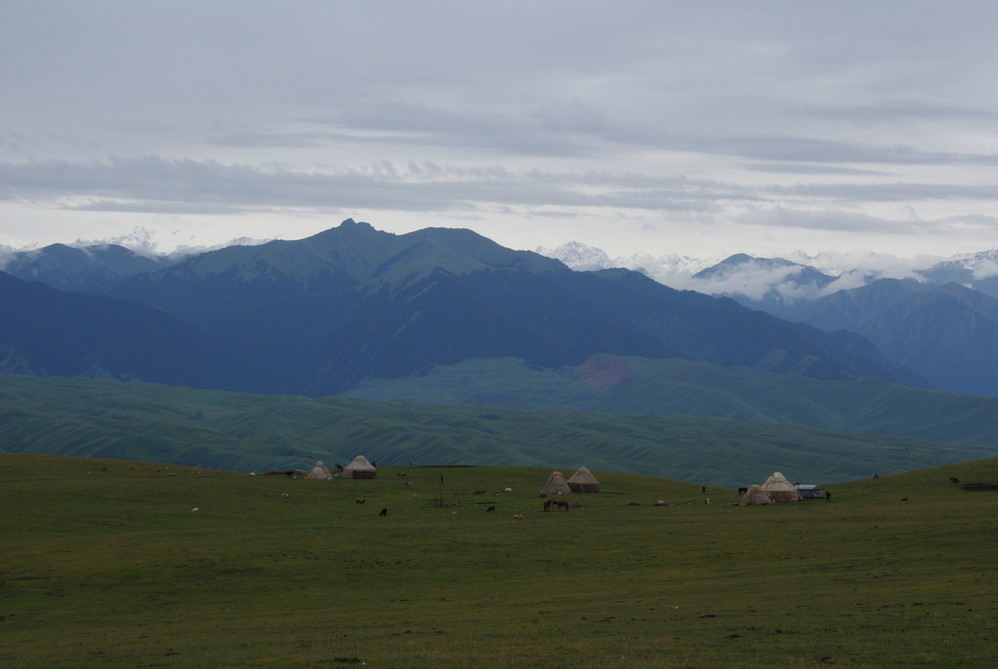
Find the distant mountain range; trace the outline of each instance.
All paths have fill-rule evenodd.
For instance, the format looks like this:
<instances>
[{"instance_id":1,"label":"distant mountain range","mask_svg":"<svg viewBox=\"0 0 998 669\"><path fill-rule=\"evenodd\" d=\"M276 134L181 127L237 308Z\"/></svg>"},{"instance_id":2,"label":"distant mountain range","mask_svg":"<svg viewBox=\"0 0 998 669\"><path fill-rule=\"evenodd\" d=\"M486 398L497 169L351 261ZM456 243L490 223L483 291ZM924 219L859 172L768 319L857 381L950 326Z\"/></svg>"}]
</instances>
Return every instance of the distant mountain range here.
<instances>
[{"instance_id":1,"label":"distant mountain range","mask_svg":"<svg viewBox=\"0 0 998 669\"><path fill-rule=\"evenodd\" d=\"M338 227L303 240L231 247L196 255L170 267L137 273L133 257L125 270L111 261L125 254L89 253L101 276L118 278L105 290L106 297L149 305L189 324L259 370L259 385L247 385L246 390L322 395L343 391L371 378L390 378L422 373L434 366L478 358L514 357L547 368L580 363L598 353L658 358L679 357L838 380L877 377L904 383L925 384L917 375L888 361L875 347L856 335L824 332L806 325L788 323L728 301L664 286L627 269L576 273L562 263L531 252L512 251L468 230L428 229L397 236L348 219ZM65 284L77 276L78 290L93 290L98 283L79 267L78 255L58 273L51 265L70 254L58 249L47 257L47 277L58 277ZM21 272L37 278L40 258Z\"/></svg>"},{"instance_id":2,"label":"distant mountain range","mask_svg":"<svg viewBox=\"0 0 998 669\"><path fill-rule=\"evenodd\" d=\"M66 318L67 309L51 306L77 292L106 298L91 314L110 331L122 331L121 302L139 303L172 317L171 323L204 342L203 355L243 368L242 374L211 372L215 367L199 362L196 374L175 362L162 374L166 346L135 346L133 355L146 355L150 362L110 363L120 358L98 350L115 336L91 336L83 363L68 364L67 346L57 347L61 361L49 360L41 339L24 338L26 315L5 319L3 371L72 374L92 373L167 383L196 378L200 387L321 395L342 392L368 380L419 375L431 368L481 358L513 357L544 368L577 365L596 354L685 359L838 380L874 378L962 393L998 394L998 301L982 292L998 286L988 270L998 266L998 252L987 252L921 270L920 281L887 279L852 271L834 277L807 265L739 254L707 268L679 255L657 260L657 267L688 273L686 284L700 286L701 292L675 290L627 269L601 269L613 263L605 253L574 242L552 252L560 261L536 253L508 250L468 230L428 229L398 236L349 220L337 227L303 240L228 247L185 257L148 257L112 243L76 248L60 244L7 256L4 292L11 299L30 288L12 281L39 282L64 291L36 299L31 319ZM73 340L74 327L63 322L48 330ZM129 318L141 320L132 305Z\"/></svg>"},{"instance_id":3,"label":"distant mountain range","mask_svg":"<svg viewBox=\"0 0 998 669\"><path fill-rule=\"evenodd\" d=\"M0 373L95 377L257 393L320 396L347 394L366 399L506 406L530 410L707 416L762 423L789 423L967 443L991 443L990 404L924 389L998 396L998 301L971 286L932 283L928 277L985 280L987 254L953 267L928 268L921 280L897 280L856 273L832 276L800 263L738 255L712 266L695 268L689 259L673 259L691 281L728 290L716 296L668 287L637 271L622 268L577 270L543 254L507 249L469 230L430 228L398 236L351 220L303 240L232 246L177 258L147 257L114 244L79 248L61 245L10 255L0 278ZM578 263L595 255L579 248Z\"/></svg>"},{"instance_id":4,"label":"distant mountain range","mask_svg":"<svg viewBox=\"0 0 998 669\"><path fill-rule=\"evenodd\" d=\"M998 395L998 250L990 250L909 272L908 279L887 278L876 272L849 271L833 276L820 271L814 267L780 258L758 258L741 253L687 275L673 274L674 283L711 295L729 297L749 308L763 311L789 321L808 323L828 332L847 330L863 335L895 363L911 369L931 381L936 388L955 393ZM599 250L572 244L550 252L569 264L585 261L587 267L601 257ZM599 264L614 264L606 257ZM633 264L631 258L620 261ZM661 268L662 262L651 266Z\"/></svg>"}]
</instances>

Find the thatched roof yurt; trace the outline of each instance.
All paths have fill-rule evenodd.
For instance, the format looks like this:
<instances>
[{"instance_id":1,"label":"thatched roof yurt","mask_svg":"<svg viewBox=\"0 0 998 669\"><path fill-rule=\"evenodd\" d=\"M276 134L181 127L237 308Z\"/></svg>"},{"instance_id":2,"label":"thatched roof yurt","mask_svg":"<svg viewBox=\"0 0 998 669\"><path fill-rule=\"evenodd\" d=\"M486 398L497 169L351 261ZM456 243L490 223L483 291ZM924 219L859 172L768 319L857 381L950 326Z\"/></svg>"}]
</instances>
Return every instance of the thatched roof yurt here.
<instances>
[{"instance_id":1,"label":"thatched roof yurt","mask_svg":"<svg viewBox=\"0 0 998 669\"><path fill-rule=\"evenodd\" d=\"M738 503L739 506L760 505L765 505L774 503L760 485L751 485Z\"/></svg>"},{"instance_id":2,"label":"thatched roof yurt","mask_svg":"<svg viewBox=\"0 0 998 669\"><path fill-rule=\"evenodd\" d=\"M554 495L559 494L571 494L572 491L561 472L553 471L540 491L540 496Z\"/></svg>"},{"instance_id":3,"label":"thatched roof yurt","mask_svg":"<svg viewBox=\"0 0 998 669\"><path fill-rule=\"evenodd\" d=\"M798 501L799 497L796 486L790 483L782 473L778 472L774 472L761 487L768 495L778 502L794 502Z\"/></svg>"},{"instance_id":4,"label":"thatched roof yurt","mask_svg":"<svg viewBox=\"0 0 998 669\"><path fill-rule=\"evenodd\" d=\"M358 455L351 463L344 468L343 477L353 479L371 479L376 478L376 468L364 456Z\"/></svg>"},{"instance_id":5,"label":"thatched roof yurt","mask_svg":"<svg viewBox=\"0 0 998 669\"><path fill-rule=\"evenodd\" d=\"M567 481L569 488L575 493L598 493L600 490L600 483L588 469L583 466L578 469Z\"/></svg>"},{"instance_id":6,"label":"thatched roof yurt","mask_svg":"<svg viewBox=\"0 0 998 669\"><path fill-rule=\"evenodd\" d=\"M331 480L333 476L323 461L317 461L305 477L306 479L321 480Z\"/></svg>"}]
</instances>

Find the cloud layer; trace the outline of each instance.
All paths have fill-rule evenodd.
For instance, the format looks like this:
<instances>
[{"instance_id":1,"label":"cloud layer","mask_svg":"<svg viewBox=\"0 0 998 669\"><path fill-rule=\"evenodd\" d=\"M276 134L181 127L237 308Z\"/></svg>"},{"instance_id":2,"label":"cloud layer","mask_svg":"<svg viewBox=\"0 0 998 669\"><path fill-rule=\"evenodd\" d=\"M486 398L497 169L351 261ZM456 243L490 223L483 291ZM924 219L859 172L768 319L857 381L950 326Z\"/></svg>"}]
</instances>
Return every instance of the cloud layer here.
<instances>
[{"instance_id":1,"label":"cloud layer","mask_svg":"<svg viewBox=\"0 0 998 669\"><path fill-rule=\"evenodd\" d=\"M0 243L51 241L132 229L137 221L163 235L204 236L207 243L247 234L271 236L330 227L346 216L368 219L383 230L403 231L429 224L471 227L511 247L530 248L578 239L618 255L639 252L721 255L742 251L765 256L857 249L904 254L948 254L998 246L998 88L990 68L998 59L998 5L981 2L924 3L674 2L345 2L51 3L8 0L0 26L0 75L12 93L0 109Z\"/></svg>"}]
</instances>

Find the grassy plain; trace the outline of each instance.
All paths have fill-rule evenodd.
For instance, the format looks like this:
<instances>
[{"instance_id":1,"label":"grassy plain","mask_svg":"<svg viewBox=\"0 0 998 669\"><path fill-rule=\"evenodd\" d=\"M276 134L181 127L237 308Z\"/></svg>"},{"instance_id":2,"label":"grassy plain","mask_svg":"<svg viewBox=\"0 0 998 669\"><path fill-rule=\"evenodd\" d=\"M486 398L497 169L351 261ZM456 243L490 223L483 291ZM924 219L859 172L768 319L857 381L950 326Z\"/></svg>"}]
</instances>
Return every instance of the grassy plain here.
<instances>
[{"instance_id":1,"label":"grassy plain","mask_svg":"<svg viewBox=\"0 0 998 669\"><path fill-rule=\"evenodd\" d=\"M984 667L998 664L998 544L995 540L998 492L966 492L948 480L998 483L998 459L832 485L833 500L764 507L734 508L735 491L597 470L604 491L595 495L571 495L572 511L544 513L537 493L550 469L498 467L382 467L376 480L310 481L113 460L0 454L0 483L5 513L0 516L0 663L5 667L257 667L270 666L434 668L462 667L768 667L777 662L797 667Z\"/></svg>"}]
</instances>

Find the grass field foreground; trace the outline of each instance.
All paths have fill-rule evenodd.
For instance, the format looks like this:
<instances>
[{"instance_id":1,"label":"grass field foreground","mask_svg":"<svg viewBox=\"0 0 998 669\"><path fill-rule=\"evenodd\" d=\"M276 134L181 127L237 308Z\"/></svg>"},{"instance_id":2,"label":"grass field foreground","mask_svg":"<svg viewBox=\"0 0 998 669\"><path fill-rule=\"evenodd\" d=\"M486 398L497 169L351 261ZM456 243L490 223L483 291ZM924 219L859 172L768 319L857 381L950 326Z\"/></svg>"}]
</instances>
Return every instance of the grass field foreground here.
<instances>
[{"instance_id":1,"label":"grass field foreground","mask_svg":"<svg viewBox=\"0 0 998 669\"><path fill-rule=\"evenodd\" d=\"M0 665L9 667L67 666L217 667L290 666L445 667L763 667L778 661L800 667L977 667L998 665L998 544L995 540L998 492L967 492L949 480L998 483L998 459L832 485L833 501L740 508L735 491L596 470L602 493L570 496L571 511L544 512L537 492L551 470L504 467L382 467L376 480L314 481L112 460L0 454L0 480L6 513L0 519Z\"/></svg>"}]
</instances>

